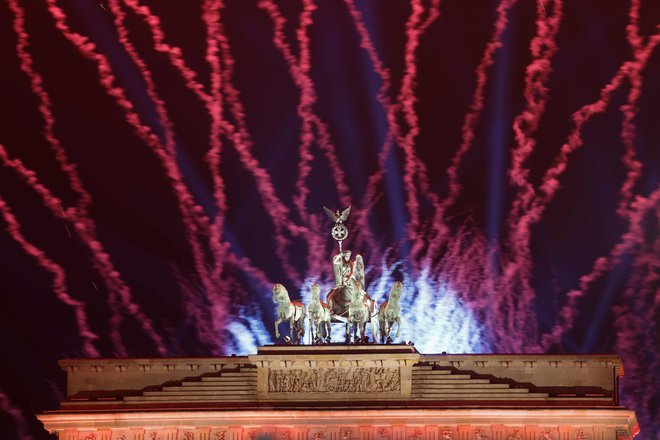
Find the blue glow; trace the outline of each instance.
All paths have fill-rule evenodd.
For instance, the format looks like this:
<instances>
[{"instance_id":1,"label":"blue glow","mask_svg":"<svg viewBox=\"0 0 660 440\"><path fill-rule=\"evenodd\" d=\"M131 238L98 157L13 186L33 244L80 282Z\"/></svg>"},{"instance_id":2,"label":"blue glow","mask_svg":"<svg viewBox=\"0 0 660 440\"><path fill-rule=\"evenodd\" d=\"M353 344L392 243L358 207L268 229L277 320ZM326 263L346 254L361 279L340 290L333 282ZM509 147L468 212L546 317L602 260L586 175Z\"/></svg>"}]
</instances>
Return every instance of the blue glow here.
<instances>
[{"instance_id":1,"label":"blue glow","mask_svg":"<svg viewBox=\"0 0 660 440\"><path fill-rule=\"evenodd\" d=\"M420 353L476 353L493 351L485 337L482 327L469 308L460 299L458 295L448 284L424 271L416 279L412 279L410 274L404 272L404 289L401 301L402 315L402 328L400 336L395 342L412 341ZM255 353L258 346L273 343L271 332L267 330L261 317L275 313L275 305L269 310L259 310L258 305L254 305L248 308L242 308L240 314L228 327L230 338L229 344L224 351L241 355ZM395 269L401 270L398 264L389 267L369 268L368 272L377 270L381 273L367 289L379 305L386 300L393 281L391 276ZM308 305L310 298L310 286L315 280L307 279L299 290L304 303ZM344 331L343 324L333 324L333 342L340 342ZM287 325L282 325L281 334L288 334ZM329 283L321 286L323 293L331 287ZM371 338L370 325L367 331ZM392 336L397 332L395 327Z\"/></svg>"}]
</instances>

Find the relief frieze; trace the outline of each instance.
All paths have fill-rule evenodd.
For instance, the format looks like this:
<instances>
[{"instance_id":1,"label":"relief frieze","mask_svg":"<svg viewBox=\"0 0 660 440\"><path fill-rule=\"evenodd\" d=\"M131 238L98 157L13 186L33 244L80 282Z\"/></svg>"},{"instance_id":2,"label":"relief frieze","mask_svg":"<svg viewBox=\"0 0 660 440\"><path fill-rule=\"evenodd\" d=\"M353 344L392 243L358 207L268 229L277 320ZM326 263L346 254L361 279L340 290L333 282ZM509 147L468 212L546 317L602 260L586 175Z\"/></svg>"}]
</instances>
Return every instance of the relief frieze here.
<instances>
[{"instance_id":1,"label":"relief frieze","mask_svg":"<svg viewBox=\"0 0 660 440\"><path fill-rule=\"evenodd\" d=\"M396 392L401 390L400 372L398 368L364 367L366 368L330 368L308 369L273 369L269 371L268 382L268 392L273 393L302 393L325 392L345 392L349 393L372 392Z\"/></svg>"}]
</instances>

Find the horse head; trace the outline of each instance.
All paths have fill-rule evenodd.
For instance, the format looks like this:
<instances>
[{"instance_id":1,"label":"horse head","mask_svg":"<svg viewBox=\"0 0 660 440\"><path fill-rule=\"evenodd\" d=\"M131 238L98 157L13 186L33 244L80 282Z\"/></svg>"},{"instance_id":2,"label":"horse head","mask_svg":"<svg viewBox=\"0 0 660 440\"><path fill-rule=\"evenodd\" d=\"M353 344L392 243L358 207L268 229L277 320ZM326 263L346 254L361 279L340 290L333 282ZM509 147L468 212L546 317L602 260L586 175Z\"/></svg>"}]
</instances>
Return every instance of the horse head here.
<instances>
[{"instance_id":1,"label":"horse head","mask_svg":"<svg viewBox=\"0 0 660 440\"><path fill-rule=\"evenodd\" d=\"M355 279L351 279L349 282L350 301L356 304L363 301L366 296L366 292L362 289L362 285L359 281Z\"/></svg>"},{"instance_id":2,"label":"horse head","mask_svg":"<svg viewBox=\"0 0 660 440\"><path fill-rule=\"evenodd\" d=\"M273 299L274 303L276 303L282 301L282 300L289 301L289 298L288 293L286 289L283 285L278 283L273 286Z\"/></svg>"},{"instance_id":3,"label":"horse head","mask_svg":"<svg viewBox=\"0 0 660 440\"><path fill-rule=\"evenodd\" d=\"M314 302L319 302L320 300L320 288L318 284L315 283L311 285L311 301Z\"/></svg>"},{"instance_id":4,"label":"horse head","mask_svg":"<svg viewBox=\"0 0 660 440\"><path fill-rule=\"evenodd\" d=\"M398 281L396 281L392 286L389 295L388 301L390 301L394 303L398 303L401 297L403 286L402 282Z\"/></svg>"}]
</instances>

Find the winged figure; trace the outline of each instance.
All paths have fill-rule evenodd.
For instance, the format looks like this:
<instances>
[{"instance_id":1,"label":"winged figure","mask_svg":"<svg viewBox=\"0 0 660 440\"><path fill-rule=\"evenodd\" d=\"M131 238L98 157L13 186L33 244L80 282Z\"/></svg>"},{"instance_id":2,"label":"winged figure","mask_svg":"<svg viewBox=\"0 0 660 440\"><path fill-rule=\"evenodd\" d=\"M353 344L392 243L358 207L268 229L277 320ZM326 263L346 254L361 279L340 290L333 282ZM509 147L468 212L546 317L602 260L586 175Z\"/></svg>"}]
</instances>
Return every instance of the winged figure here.
<instances>
[{"instance_id":1,"label":"winged figure","mask_svg":"<svg viewBox=\"0 0 660 440\"><path fill-rule=\"evenodd\" d=\"M326 213L331 220L336 223L342 223L346 221L347 220L351 210L351 206L350 206L341 212L337 209L333 214L332 210L331 210L324 206L325 207L323 207Z\"/></svg>"}]
</instances>

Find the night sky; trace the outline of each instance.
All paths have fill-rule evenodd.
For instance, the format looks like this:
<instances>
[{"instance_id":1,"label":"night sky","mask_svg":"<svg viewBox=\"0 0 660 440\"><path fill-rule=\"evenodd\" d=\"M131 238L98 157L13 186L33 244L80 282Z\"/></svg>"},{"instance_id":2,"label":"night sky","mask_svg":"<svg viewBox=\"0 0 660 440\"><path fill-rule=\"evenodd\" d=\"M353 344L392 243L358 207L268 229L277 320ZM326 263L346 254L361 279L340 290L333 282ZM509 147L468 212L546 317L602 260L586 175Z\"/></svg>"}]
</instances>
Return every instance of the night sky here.
<instances>
[{"instance_id":1,"label":"night sky","mask_svg":"<svg viewBox=\"0 0 660 440\"><path fill-rule=\"evenodd\" d=\"M272 284L283 283L293 298L307 300L312 282L332 288L331 256L337 251L323 207L352 209L345 246L366 259L367 292L382 303L394 281L404 281L402 338L426 353L617 353L623 357L622 403L636 411L643 439L658 439L660 412L660 80L660 3L656 0L502 1L470 0L213 0L177 2L134 0L5 0L0 11L0 438L48 439L34 414L54 409L64 397L65 377L56 362L61 358L191 356L252 353L258 345L274 343Z\"/></svg>"}]
</instances>

